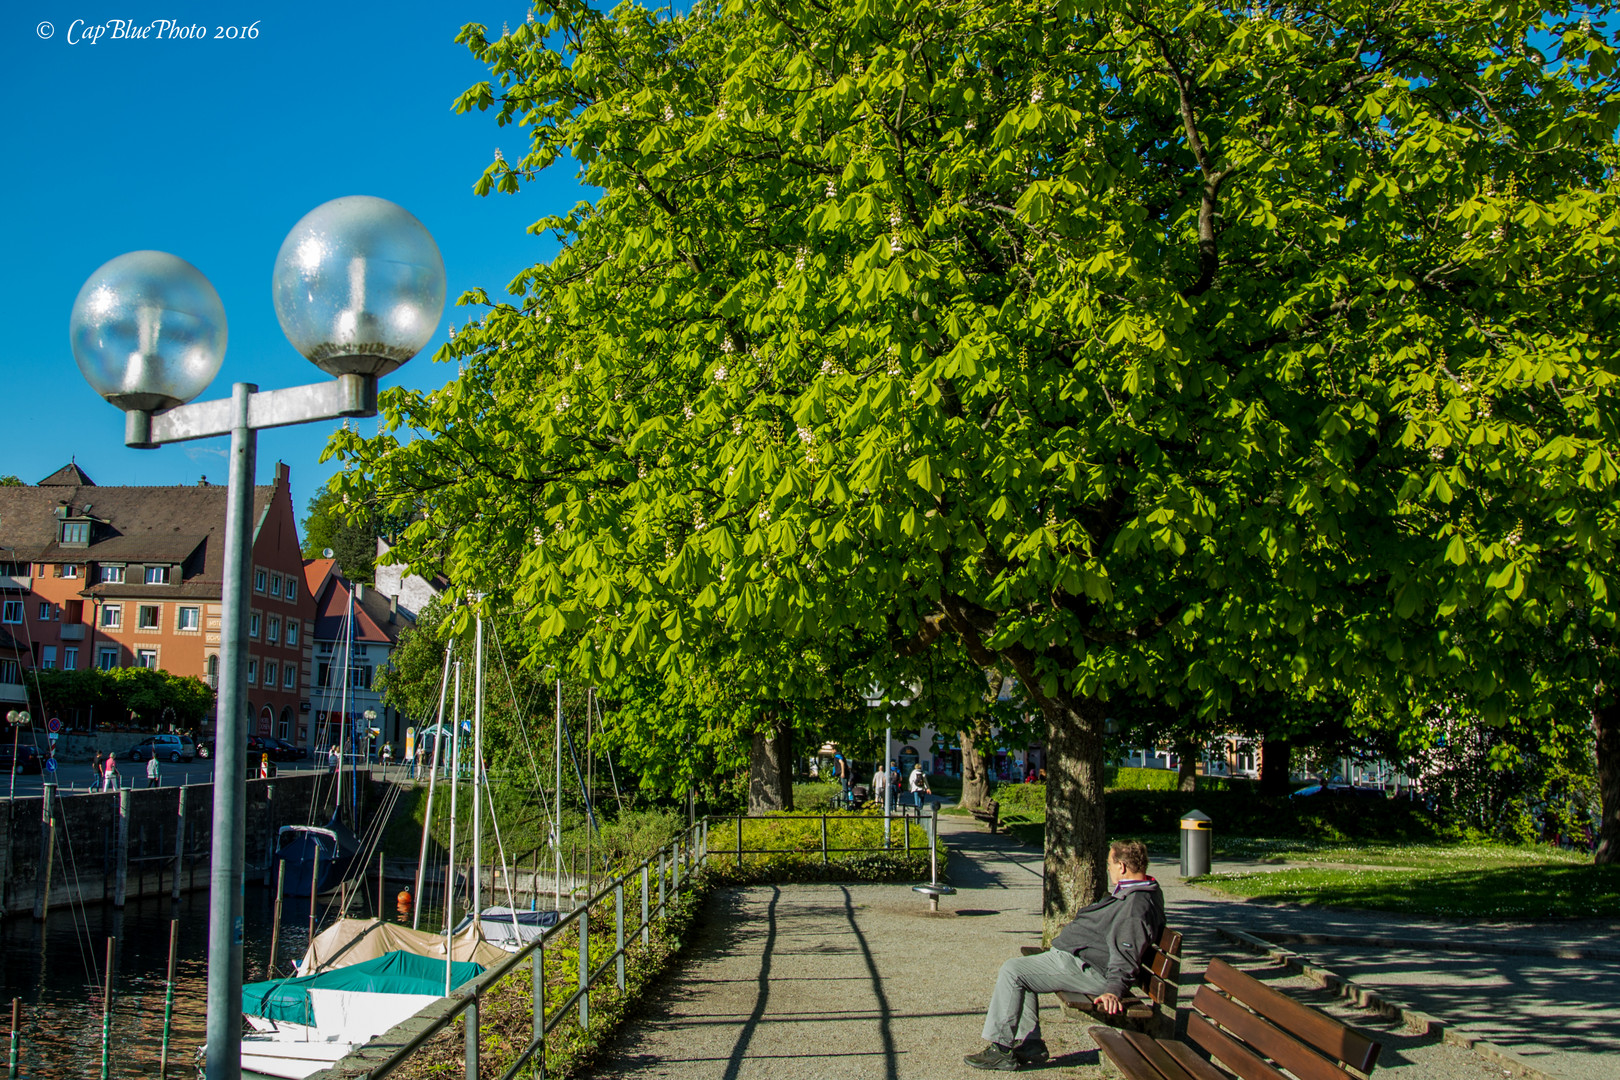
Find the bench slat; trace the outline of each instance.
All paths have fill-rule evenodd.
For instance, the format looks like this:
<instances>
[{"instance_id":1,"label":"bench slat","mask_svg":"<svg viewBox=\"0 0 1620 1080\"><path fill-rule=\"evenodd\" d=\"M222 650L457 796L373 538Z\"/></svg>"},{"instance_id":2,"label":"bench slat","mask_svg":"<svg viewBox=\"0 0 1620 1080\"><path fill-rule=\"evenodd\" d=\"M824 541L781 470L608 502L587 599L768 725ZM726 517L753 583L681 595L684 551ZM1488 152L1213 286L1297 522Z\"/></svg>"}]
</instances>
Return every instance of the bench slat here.
<instances>
[{"instance_id":1,"label":"bench slat","mask_svg":"<svg viewBox=\"0 0 1620 1080\"><path fill-rule=\"evenodd\" d=\"M1250 1047L1270 1058L1302 1080L1344 1080L1345 1073L1338 1065L1257 1014L1249 1011L1206 985L1200 988L1194 996L1191 1006L1239 1038Z\"/></svg>"},{"instance_id":2,"label":"bench slat","mask_svg":"<svg viewBox=\"0 0 1620 1080\"><path fill-rule=\"evenodd\" d=\"M1154 1067L1166 1078L1187 1076L1186 1070L1176 1062L1157 1039L1139 1032L1129 1031L1123 1033L1126 1040Z\"/></svg>"},{"instance_id":3,"label":"bench slat","mask_svg":"<svg viewBox=\"0 0 1620 1080\"><path fill-rule=\"evenodd\" d=\"M1187 1016L1187 1037L1205 1050L1244 1080L1286 1080L1284 1075L1198 1013L1194 1012Z\"/></svg>"},{"instance_id":4,"label":"bench slat","mask_svg":"<svg viewBox=\"0 0 1620 1080\"><path fill-rule=\"evenodd\" d=\"M1201 1057L1188 1044L1175 1040L1161 1040L1161 1044L1172 1057L1196 1080L1231 1080L1227 1075Z\"/></svg>"},{"instance_id":5,"label":"bench slat","mask_svg":"<svg viewBox=\"0 0 1620 1080\"><path fill-rule=\"evenodd\" d=\"M1290 998L1215 957L1210 961L1204 977L1206 984L1213 984L1298 1038L1330 1057L1344 1062L1364 1074L1373 1071L1381 1045L1323 1013Z\"/></svg>"},{"instance_id":6,"label":"bench slat","mask_svg":"<svg viewBox=\"0 0 1620 1080\"><path fill-rule=\"evenodd\" d=\"M1121 1031L1104 1027L1094 1027L1088 1032L1111 1062L1130 1080L1200 1080L1178 1067L1176 1072L1170 1073L1163 1072L1147 1059L1135 1045L1126 1039Z\"/></svg>"}]
</instances>

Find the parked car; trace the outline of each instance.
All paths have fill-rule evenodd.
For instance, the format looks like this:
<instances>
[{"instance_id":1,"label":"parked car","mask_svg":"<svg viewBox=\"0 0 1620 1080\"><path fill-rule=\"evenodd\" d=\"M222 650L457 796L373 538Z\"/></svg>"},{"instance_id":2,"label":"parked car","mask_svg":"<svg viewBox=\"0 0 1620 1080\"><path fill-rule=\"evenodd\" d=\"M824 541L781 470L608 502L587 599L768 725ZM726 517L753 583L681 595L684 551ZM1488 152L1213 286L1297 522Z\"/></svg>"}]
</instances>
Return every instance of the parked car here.
<instances>
[{"instance_id":1,"label":"parked car","mask_svg":"<svg viewBox=\"0 0 1620 1080\"><path fill-rule=\"evenodd\" d=\"M1385 792L1380 788L1328 783L1311 785L1291 793L1290 798L1312 798L1316 797L1337 798L1385 798Z\"/></svg>"},{"instance_id":2,"label":"parked car","mask_svg":"<svg viewBox=\"0 0 1620 1080\"><path fill-rule=\"evenodd\" d=\"M8 773L14 770L19 774L41 774L43 770L43 760L38 750L30 745L18 744L14 758L12 743L6 742L0 749L0 774Z\"/></svg>"},{"instance_id":3,"label":"parked car","mask_svg":"<svg viewBox=\"0 0 1620 1080\"><path fill-rule=\"evenodd\" d=\"M192 761L197 753L197 746L190 737L170 734L165 735L160 734L145 739L127 752L127 760L137 763L148 760L156 755L158 759L175 763Z\"/></svg>"},{"instance_id":4,"label":"parked car","mask_svg":"<svg viewBox=\"0 0 1620 1080\"><path fill-rule=\"evenodd\" d=\"M264 737L263 741L268 748L272 761L293 761L299 758L299 748L295 746L289 741L274 737Z\"/></svg>"}]
</instances>

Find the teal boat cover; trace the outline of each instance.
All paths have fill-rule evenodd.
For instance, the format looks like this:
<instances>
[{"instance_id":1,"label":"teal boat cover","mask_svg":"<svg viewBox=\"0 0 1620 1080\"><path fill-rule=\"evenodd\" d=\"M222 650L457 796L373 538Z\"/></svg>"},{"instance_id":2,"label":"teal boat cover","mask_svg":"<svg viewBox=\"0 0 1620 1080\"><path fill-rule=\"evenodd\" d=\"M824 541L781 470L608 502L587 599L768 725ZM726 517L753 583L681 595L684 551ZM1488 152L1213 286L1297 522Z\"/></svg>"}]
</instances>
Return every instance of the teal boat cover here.
<instances>
[{"instance_id":1,"label":"teal boat cover","mask_svg":"<svg viewBox=\"0 0 1620 1080\"><path fill-rule=\"evenodd\" d=\"M243 1013L272 1020L307 1025L313 1024L313 1016L307 992L309 988L382 993L444 995L446 962L397 949L365 962L301 977L243 984ZM484 973L485 966L470 962L454 962L450 965L452 989Z\"/></svg>"}]
</instances>

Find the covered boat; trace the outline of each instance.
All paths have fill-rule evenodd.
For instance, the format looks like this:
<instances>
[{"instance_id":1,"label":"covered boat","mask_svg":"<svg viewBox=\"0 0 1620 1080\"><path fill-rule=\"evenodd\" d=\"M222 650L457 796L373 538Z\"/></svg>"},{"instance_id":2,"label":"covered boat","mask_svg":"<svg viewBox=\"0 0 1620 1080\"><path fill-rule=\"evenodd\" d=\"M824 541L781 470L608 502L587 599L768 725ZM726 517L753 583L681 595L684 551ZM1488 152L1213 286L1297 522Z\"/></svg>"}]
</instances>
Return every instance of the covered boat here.
<instances>
[{"instance_id":1,"label":"covered boat","mask_svg":"<svg viewBox=\"0 0 1620 1080\"><path fill-rule=\"evenodd\" d=\"M485 970L482 964L452 961L447 967L445 962L398 949L359 963L294 978L244 984L242 1008L255 1032L242 1037L243 1074L301 1080L325 1068L445 995L447 980L451 989L475 978Z\"/></svg>"},{"instance_id":2,"label":"covered boat","mask_svg":"<svg viewBox=\"0 0 1620 1080\"><path fill-rule=\"evenodd\" d=\"M279 829L276 857L285 863L285 893L290 896L309 897L313 879L317 896L335 890L343 883L360 848L359 840L352 831L335 818L326 825L286 825Z\"/></svg>"},{"instance_id":3,"label":"covered boat","mask_svg":"<svg viewBox=\"0 0 1620 1080\"><path fill-rule=\"evenodd\" d=\"M556 925L560 917L559 911L528 911L498 906L484 908L477 929L484 940L505 950L516 951L522 946L544 934L546 930ZM473 917L469 914L455 927L454 934L458 937L473 930Z\"/></svg>"},{"instance_id":4,"label":"covered boat","mask_svg":"<svg viewBox=\"0 0 1620 1080\"><path fill-rule=\"evenodd\" d=\"M445 954L445 936L382 920L343 918L317 935L298 966L300 974L305 975L360 964L396 951L406 951L432 960L442 970ZM491 944L480 939L473 930L458 928L452 937L452 961L468 961L488 967L507 959L506 954Z\"/></svg>"}]
</instances>

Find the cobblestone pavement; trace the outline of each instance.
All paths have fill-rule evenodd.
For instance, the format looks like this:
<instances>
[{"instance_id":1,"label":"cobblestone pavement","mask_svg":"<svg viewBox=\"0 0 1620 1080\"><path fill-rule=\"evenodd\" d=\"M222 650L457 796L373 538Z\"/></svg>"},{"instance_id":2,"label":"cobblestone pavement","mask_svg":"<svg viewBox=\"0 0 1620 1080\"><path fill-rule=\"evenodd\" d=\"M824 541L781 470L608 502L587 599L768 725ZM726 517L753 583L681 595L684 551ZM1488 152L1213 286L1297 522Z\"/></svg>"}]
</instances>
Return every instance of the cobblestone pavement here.
<instances>
[{"instance_id":1,"label":"cobblestone pavement","mask_svg":"<svg viewBox=\"0 0 1620 1080\"><path fill-rule=\"evenodd\" d=\"M1040 936L1041 864L1039 854L973 824L941 820L952 846L951 877L958 890L932 915L924 898L900 885L789 885L720 890L711 898L704 923L688 956L671 977L663 997L611 1047L592 1075L663 1080L931 1080L984 1075L963 1064L962 1055L978 1050L983 1013L1000 963ZM1274 963L1237 951L1199 928L1189 951L1189 971L1201 971L1210 954L1219 954L1258 976L1375 1033L1386 1045L1377 1075L1406 1080L1488 1080L1504 1073L1461 1048L1441 1043L1438 1036L1413 1034L1374 1014L1350 1008ZM1056 1078L1113 1076L1085 1031L1087 1027L1044 1008L1045 1034L1056 1056L1043 1067L1024 1070Z\"/></svg>"}]
</instances>

